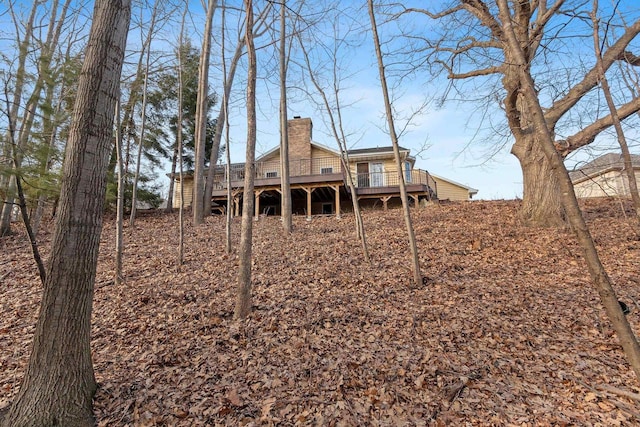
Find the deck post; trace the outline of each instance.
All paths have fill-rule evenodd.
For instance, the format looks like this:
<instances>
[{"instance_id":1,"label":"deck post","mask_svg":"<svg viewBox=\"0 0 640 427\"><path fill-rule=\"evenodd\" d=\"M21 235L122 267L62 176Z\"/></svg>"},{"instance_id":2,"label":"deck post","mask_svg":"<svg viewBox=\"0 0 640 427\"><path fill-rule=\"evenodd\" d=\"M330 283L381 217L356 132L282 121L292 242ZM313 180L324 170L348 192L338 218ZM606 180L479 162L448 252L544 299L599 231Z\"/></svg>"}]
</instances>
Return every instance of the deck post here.
<instances>
[{"instance_id":1,"label":"deck post","mask_svg":"<svg viewBox=\"0 0 640 427\"><path fill-rule=\"evenodd\" d=\"M240 216L240 203L238 195L233 197L234 212L234 216L236 217Z\"/></svg>"},{"instance_id":2,"label":"deck post","mask_svg":"<svg viewBox=\"0 0 640 427\"><path fill-rule=\"evenodd\" d=\"M385 211L388 210L388 201L390 200L391 196L385 196L380 198L383 203L383 208Z\"/></svg>"},{"instance_id":3,"label":"deck post","mask_svg":"<svg viewBox=\"0 0 640 427\"><path fill-rule=\"evenodd\" d=\"M335 192L335 203L336 215L336 219L340 219L341 217L340 195L340 186L338 185L336 186L332 186Z\"/></svg>"},{"instance_id":4,"label":"deck post","mask_svg":"<svg viewBox=\"0 0 640 427\"><path fill-rule=\"evenodd\" d=\"M419 196L417 195L409 195L414 201L414 208L416 208L417 210L418 206Z\"/></svg>"},{"instance_id":5,"label":"deck post","mask_svg":"<svg viewBox=\"0 0 640 427\"><path fill-rule=\"evenodd\" d=\"M255 203L255 209L254 220L258 220L259 219L260 211L260 195L262 194L263 190L256 190L254 191Z\"/></svg>"},{"instance_id":6,"label":"deck post","mask_svg":"<svg viewBox=\"0 0 640 427\"><path fill-rule=\"evenodd\" d=\"M307 187L303 187L304 190L307 194L307 220L310 221L311 219L311 209L312 205L311 194L315 189L316 188Z\"/></svg>"}]
</instances>

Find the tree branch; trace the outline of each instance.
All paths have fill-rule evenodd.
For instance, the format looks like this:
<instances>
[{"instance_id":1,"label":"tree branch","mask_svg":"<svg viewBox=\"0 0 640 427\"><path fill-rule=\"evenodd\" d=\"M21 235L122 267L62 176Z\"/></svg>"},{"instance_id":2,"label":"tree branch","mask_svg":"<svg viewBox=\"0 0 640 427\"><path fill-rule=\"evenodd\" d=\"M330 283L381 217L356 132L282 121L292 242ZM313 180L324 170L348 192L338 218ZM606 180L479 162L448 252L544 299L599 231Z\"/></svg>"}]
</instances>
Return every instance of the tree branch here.
<instances>
[{"instance_id":1,"label":"tree branch","mask_svg":"<svg viewBox=\"0 0 640 427\"><path fill-rule=\"evenodd\" d=\"M586 74L583 80L570 89L564 97L555 102L545 113L545 118L552 128L563 115L573 107L583 96L597 85L599 81L600 75L599 67L594 65L592 69ZM604 71L608 70L615 61L626 58L625 49L629 44L640 32L640 20L636 20L631 26L627 28L625 32L602 56L602 66Z\"/></svg>"},{"instance_id":2,"label":"tree branch","mask_svg":"<svg viewBox=\"0 0 640 427\"><path fill-rule=\"evenodd\" d=\"M595 139L597 135L607 128L613 126L613 119L611 114L601 118L565 140L562 140L555 143L557 150L564 156L581 147L590 144ZM617 114L621 120L623 120L640 110L640 98L636 98L631 101L621 106L617 110Z\"/></svg>"}]
</instances>

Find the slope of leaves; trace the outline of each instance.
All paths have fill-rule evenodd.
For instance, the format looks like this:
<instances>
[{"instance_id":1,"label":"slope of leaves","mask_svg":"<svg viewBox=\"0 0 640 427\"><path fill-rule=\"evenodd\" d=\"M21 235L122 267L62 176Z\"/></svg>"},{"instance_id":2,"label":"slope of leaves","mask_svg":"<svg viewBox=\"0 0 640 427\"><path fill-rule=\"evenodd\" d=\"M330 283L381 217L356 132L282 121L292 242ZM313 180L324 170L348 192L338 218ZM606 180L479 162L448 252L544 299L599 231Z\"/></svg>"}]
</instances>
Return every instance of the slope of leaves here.
<instances>
[{"instance_id":1,"label":"slope of leaves","mask_svg":"<svg viewBox=\"0 0 640 427\"><path fill-rule=\"evenodd\" d=\"M125 284L113 285L113 219L105 221L95 296L92 349L99 388L94 403L99 426L284 425L632 425L640 422L637 402L620 393L640 391L588 277L579 247L568 230L522 228L517 219L518 201L437 204L413 212L425 283L412 286L406 237L400 210L366 212L364 217L374 263L366 265L353 232L353 218L314 217L311 223L296 217L292 236L283 236L279 219L267 217L255 222L253 280L255 309L242 327L231 327L238 256L224 254L224 218L212 216L199 228L186 227L186 265L177 268L177 215L151 214L140 219L135 229L126 228ZM16 393L26 364L41 291L27 241L20 234L0 240L0 408L8 404ZM630 322L638 329L640 286L636 268L640 259L640 238L619 201L599 200L584 207L603 260L622 299L631 306ZM42 246L46 257L50 235L44 234ZM235 223L236 245L240 227Z\"/></svg>"}]
</instances>

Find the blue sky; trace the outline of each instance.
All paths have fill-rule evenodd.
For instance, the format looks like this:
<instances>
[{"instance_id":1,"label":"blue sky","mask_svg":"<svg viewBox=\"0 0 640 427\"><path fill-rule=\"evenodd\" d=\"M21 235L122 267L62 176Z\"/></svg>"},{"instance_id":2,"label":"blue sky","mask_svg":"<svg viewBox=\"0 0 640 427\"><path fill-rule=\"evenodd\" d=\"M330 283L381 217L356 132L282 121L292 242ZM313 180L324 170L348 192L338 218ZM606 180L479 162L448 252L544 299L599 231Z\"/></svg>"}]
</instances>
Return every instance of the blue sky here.
<instances>
[{"instance_id":1,"label":"blue sky","mask_svg":"<svg viewBox=\"0 0 640 427\"><path fill-rule=\"evenodd\" d=\"M510 199L522 196L522 175L517 159L509 153L512 141L493 132L492 126L504 125L505 118L496 103L486 116L481 105L475 102L453 101L440 105L434 101L413 119L408 131L400 136L400 144L410 149L417 157L416 167L478 189L477 199ZM348 35L357 47L343 53L344 74L348 76L342 83L343 111L346 130L351 134L348 144L349 149L391 145L385 126L384 108L374 51L368 28L368 17L363 9L353 9L353 20L340 27L341 32L350 25L356 28ZM258 122L257 156L271 149L278 144L278 87L274 84L275 72L267 66L268 58L276 53L272 46L259 51ZM416 108L426 99L436 99L445 92L448 82L444 79L435 79L424 73L418 73L414 79L405 81L395 91L395 106L399 111L406 112ZM246 136L246 114L244 110L244 85L246 70L242 65L238 71L234 88L231 122L231 144L232 162L244 161L244 143ZM289 98L289 118L295 116L310 117L314 124L314 141L338 148L325 125L326 118L309 98L292 89ZM587 150L572 155L566 162L569 167L615 147L614 139L609 132ZM199 45L204 19L200 0L190 0L189 32L195 45ZM155 51L170 51L177 41L177 24L181 13L173 13L173 23L165 26L161 38L154 42ZM212 51L211 89L221 93L219 38L216 34ZM581 40L583 47L581 52L569 49L568 54L575 53L580 60L592 57L591 39ZM0 6L0 34L5 36L11 32L4 2ZM288 82L290 87L301 86L305 79L292 65ZM133 28L128 38L132 46L140 43L139 29ZM470 84L466 93L459 97L466 99L479 96ZM633 152L638 152L637 134L629 132ZM388 40L392 28L382 29L381 34L383 42ZM365 2L340 2L341 6L361 5ZM320 3L312 2L306 8L305 13ZM141 15L140 10L134 8L135 22ZM228 49L233 49L235 40L227 40ZM219 24L220 12L216 11L215 21ZM91 9L90 2L84 2L87 11ZM320 30L329 32L330 26L326 25ZM632 3L626 3L622 6L633 9ZM241 0L227 2L239 5ZM417 27L428 29L421 22ZM398 83L391 76L390 83ZM227 22L236 22L230 16ZM6 44L10 37L0 41ZM610 2L602 1L607 8ZM28 6L32 3L18 1Z\"/></svg>"}]
</instances>

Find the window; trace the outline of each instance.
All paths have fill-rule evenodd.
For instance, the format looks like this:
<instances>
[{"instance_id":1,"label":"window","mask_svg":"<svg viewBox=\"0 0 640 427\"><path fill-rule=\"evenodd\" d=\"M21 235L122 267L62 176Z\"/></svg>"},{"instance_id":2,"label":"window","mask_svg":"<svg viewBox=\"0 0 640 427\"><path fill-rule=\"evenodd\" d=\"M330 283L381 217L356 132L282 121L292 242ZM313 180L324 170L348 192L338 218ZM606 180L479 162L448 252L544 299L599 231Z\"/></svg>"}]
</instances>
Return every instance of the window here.
<instances>
[{"instance_id":1,"label":"window","mask_svg":"<svg viewBox=\"0 0 640 427\"><path fill-rule=\"evenodd\" d=\"M268 171L270 172L266 172L265 175L266 178L274 178L278 177L278 172L276 171Z\"/></svg>"},{"instance_id":2,"label":"window","mask_svg":"<svg viewBox=\"0 0 640 427\"><path fill-rule=\"evenodd\" d=\"M405 161L404 166L405 169L404 170L405 175L404 175L406 184L407 183L411 183L412 181L411 165L409 161Z\"/></svg>"},{"instance_id":3,"label":"window","mask_svg":"<svg viewBox=\"0 0 640 427\"><path fill-rule=\"evenodd\" d=\"M320 171L321 174L332 174L333 172L333 168L331 167L322 167Z\"/></svg>"}]
</instances>

